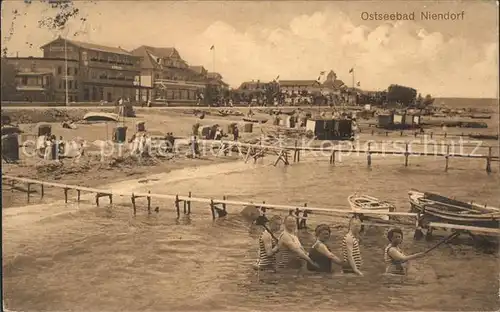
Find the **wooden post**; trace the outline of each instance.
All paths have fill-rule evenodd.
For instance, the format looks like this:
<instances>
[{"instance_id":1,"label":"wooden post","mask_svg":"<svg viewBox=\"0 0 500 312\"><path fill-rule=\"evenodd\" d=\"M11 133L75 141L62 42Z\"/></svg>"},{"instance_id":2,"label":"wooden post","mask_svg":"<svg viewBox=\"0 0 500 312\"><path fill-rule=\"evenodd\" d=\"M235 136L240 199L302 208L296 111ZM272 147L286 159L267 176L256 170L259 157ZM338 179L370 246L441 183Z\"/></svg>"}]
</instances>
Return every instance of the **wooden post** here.
<instances>
[{"instance_id":1,"label":"wooden post","mask_svg":"<svg viewBox=\"0 0 500 312\"><path fill-rule=\"evenodd\" d=\"M131 200L133 208L134 216L136 215L136 206L135 197L134 193L132 193Z\"/></svg>"},{"instance_id":2,"label":"wooden post","mask_svg":"<svg viewBox=\"0 0 500 312\"><path fill-rule=\"evenodd\" d=\"M417 135L417 131L414 132L414 136L416 139Z\"/></svg>"},{"instance_id":3,"label":"wooden post","mask_svg":"<svg viewBox=\"0 0 500 312\"><path fill-rule=\"evenodd\" d=\"M368 142L367 155L367 161L368 167L371 167L372 160L371 155L370 148L371 150L371 142Z\"/></svg>"},{"instance_id":4,"label":"wooden post","mask_svg":"<svg viewBox=\"0 0 500 312\"><path fill-rule=\"evenodd\" d=\"M410 144L406 143L405 148L405 167L409 166L408 165L409 149L409 145Z\"/></svg>"},{"instance_id":5,"label":"wooden post","mask_svg":"<svg viewBox=\"0 0 500 312\"><path fill-rule=\"evenodd\" d=\"M403 136L403 130L400 131L400 136Z\"/></svg>"},{"instance_id":6,"label":"wooden post","mask_svg":"<svg viewBox=\"0 0 500 312\"><path fill-rule=\"evenodd\" d=\"M297 151L297 162L300 162L300 157L301 149L300 147Z\"/></svg>"},{"instance_id":7,"label":"wooden post","mask_svg":"<svg viewBox=\"0 0 500 312\"><path fill-rule=\"evenodd\" d=\"M226 203L222 203L223 212L224 211L226 211ZM224 195L223 197L223 201L225 201L226 200L226 196Z\"/></svg>"},{"instance_id":8,"label":"wooden post","mask_svg":"<svg viewBox=\"0 0 500 312\"><path fill-rule=\"evenodd\" d=\"M44 196L44 184L41 184L41 198L45 197Z\"/></svg>"},{"instance_id":9,"label":"wooden post","mask_svg":"<svg viewBox=\"0 0 500 312\"><path fill-rule=\"evenodd\" d=\"M297 229L300 229L300 223L299 216L300 212L299 208L296 208L295 213L296 219L296 223Z\"/></svg>"},{"instance_id":10,"label":"wooden post","mask_svg":"<svg viewBox=\"0 0 500 312\"><path fill-rule=\"evenodd\" d=\"M332 153L330 157L330 164L334 164L335 162L336 154L336 150L334 149L332 149Z\"/></svg>"},{"instance_id":11,"label":"wooden post","mask_svg":"<svg viewBox=\"0 0 500 312\"><path fill-rule=\"evenodd\" d=\"M188 215L191 214L191 202L192 201L188 200L187 205L188 213L187 211ZM191 190L188 194L188 197L190 198L192 197Z\"/></svg>"},{"instance_id":12,"label":"wooden post","mask_svg":"<svg viewBox=\"0 0 500 312\"><path fill-rule=\"evenodd\" d=\"M177 216L177 218L180 218L180 208L178 195L176 195L175 204Z\"/></svg>"},{"instance_id":13,"label":"wooden post","mask_svg":"<svg viewBox=\"0 0 500 312\"><path fill-rule=\"evenodd\" d=\"M213 220L215 220L216 216L215 215L215 205L212 199L211 198L210 207L211 211Z\"/></svg>"},{"instance_id":14,"label":"wooden post","mask_svg":"<svg viewBox=\"0 0 500 312\"><path fill-rule=\"evenodd\" d=\"M11 180L11 192L14 192L15 180Z\"/></svg>"},{"instance_id":15,"label":"wooden post","mask_svg":"<svg viewBox=\"0 0 500 312\"><path fill-rule=\"evenodd\" d=\"M450 147L451 146L447 145L447 150L445 158L446 163L445 166L445 172L449 171L448 170L449 164L449 155ZM445 134L446 136L446 133Z\"/></svg>"},{"instance_id":16,"label":"wooden post","mask_svg":"<svg viewBox=\"0 0 500 312\"><path fill-rule=\"evenodd\" d=\"M77 202L80 202L80 192L81 192L78 188L77 193Z\"/></svg>"},{"instance_id":17,"label":"wooden post","mask_svg":"<svg viewBox=\"0 0 500 312\"><path fill-rule=\"evenodd\" d=\"M489 147L488 148L488 157L486 159L486 171L488 174L492 172L491 167L492 148L491 146Z\"/></svg>"},{"instance_id":18,"label":"wooden post","mask_svg":"<svg viewBox=\"0 0 500 312\"><path fill-rule=\"evenodd\" d=\"M184 200L183 203L183 210L184 214L187 214L187 201Z\"/></svg>"},{"instance_id":19,"label":"wooden post","mask_svg":"<svg viewBox=\"0 0 500 312\"><path fill-rule=\"evenodd\" d=\"M149 195L147 198L147 204L148 214L152 213L151 212L151 198ZM149 194L152 192L148 191L148 195Z\"/></svg>"},{"instance_id":20,"label":"wooden post","mask_svg":"<svg viewBox=\"0 0 500 312\"><path fill-rule=\"evenodd\" d=\"M108 194L109 200L111 205L112 203L113 205L113 194Z\"/></svg>"},{"instance_id":21,"label":"wooden post","mask_svg":"<svg viewBox=\"0 0 500 312\"><path fill-rule=\"evenodd\" d=\"M298 143L296 139L294 145L294 151L293 162L295 163L297 160L297 147Z\"/></svg>"},{"instance_id":22,"label":"wooden post","mask_svg":"<svg viewBox=\"0 0 500 312\"><path fill-rule=\"evenodd\" d=\"M386 138L388 136L389 132L388 131L384 132L386 133Z\"/></svg>"},{"instance_id":23,"label":"wooden post","mask_svg":"<svg viewBox=\"0 0 500 312\"><path fill-rule=\"evenodd\" d=\"M306 211L306 209L304 209L304 211L302 215L302 216L304 219L301 220L300 224L302 229L307 228L306 220L305 217L309 216L308 215ZM304 203L304 207L307 207L307 203Z\"/></svg>"},{"instance_id":24,"label":"wooden post","mask_svg":"<svg viewBox=\"0 0 500 312\"><path fill-rule=\"evenodd\" d=\"M98 192L95 196L95 201L97 206L99 206L99 194Z\"/></svg>"},{"instance_id":25,"label":"wooden post","mask_svg":"<svg viewBox=\"0 0 500 312\"><path fill-rule=\"evenodd\" d=\"M31 185L31 183L27 183L27 203L31 202L30 201Z\"/></svg>"},{"instance_id":26,"label":"wooden post","mask_svg":"<svg viewBox=\"0 0 500 312\"><path fill-rule=\"evenodd\" d=\"M432 140L433 136L433 132L430 132L430 137Z\"/></svg>"},{"instance_id":27,"label":"wooden post","mask_svg":"<svg viewBox=\"0 0 500 312\"><path fill-rule=\"evenodd\" d=\"M64 188L64 191L65 203L69 202L68 201L68 188Z\"/></svg>"},{"instance_id":28,"label":"wooden post","mask_svg":"<svg viewBox=\"0 0 500 312\"><path fill-rule=\"evenodd\" d=\"M444 138L447 138L447 132L444 132Z\"/></svg>"}]
</instances>

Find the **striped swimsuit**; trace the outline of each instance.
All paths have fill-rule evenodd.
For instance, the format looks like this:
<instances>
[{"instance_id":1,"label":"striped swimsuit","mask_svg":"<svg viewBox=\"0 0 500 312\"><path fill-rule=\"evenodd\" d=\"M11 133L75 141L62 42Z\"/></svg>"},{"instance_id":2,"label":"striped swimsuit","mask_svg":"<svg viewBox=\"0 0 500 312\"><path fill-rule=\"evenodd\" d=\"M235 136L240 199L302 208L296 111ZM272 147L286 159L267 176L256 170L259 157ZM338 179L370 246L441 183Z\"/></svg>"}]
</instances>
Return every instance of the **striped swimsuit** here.
<instances>
[{"instance_id":1,"label":"striped swimsuit","mask_svg":"<svg viewBox=\"0 0 500 312\"><path fill-rule=\"evenodd\" d=\"M358 239L354 237L351 233L348 233L348 234L344 236L342 243L343 262L343 272L346 273L354 273L354 271L351 267L349 263L348 257L347 242L347 237L349 236L351 237L353 241L353 245L352 254L356 267L359 271L362 266L363 262L360 251L359 247L359 243Z\"/></svg>"},{"instance_id":2,"label":"striped swimsuit","mask_svg":"<svg viewBox=\"0 0 500 312\"><path fill-rule=\"evenodd\" d=\"M274 269L276 265L276 255L269 256L267 255L263 239L262 238L263 235L270 235L269 233L265 232L260 236L259 241L259 251L257 264L259 268L264 269L269 269L274 270ZM276 247L277 242L273 239L271 237L272 243L272 248Z\"/></svg>"},{"instance_id":3,"label":"striped swimsuit","mask_svg":"<svg viewBox=\"0 0 500 312\"><path fill-rule=\"evenodd\" d=\"M390 244L385 248L384 253L384 261L386 265L386 273L390 274L405 275L406 273L406 268L405 263L395 260L390 256L388 252L390 248L394 248L404 255L402 251L398 248L400 247L395 247Z\"/></svg>"},{"instance_id":4,"label":"striped swimsuit","mask_svg":"<svg viewBox=\"0 0 500 312\"><path fill-rule=\"evenodd\" d=\"M291 250L284 246L283 247L282 249L280 246L279 256L277 266L279 269L292 268L292 269L299 268L302 266L302 262L300 258L296 255ZM287 235L291 236L292 240L301 246L298 237L297 237L293 234L286 232L284 232L280 235L279 240L281 239L283 235Z\"/></svg>"}]
</instances>

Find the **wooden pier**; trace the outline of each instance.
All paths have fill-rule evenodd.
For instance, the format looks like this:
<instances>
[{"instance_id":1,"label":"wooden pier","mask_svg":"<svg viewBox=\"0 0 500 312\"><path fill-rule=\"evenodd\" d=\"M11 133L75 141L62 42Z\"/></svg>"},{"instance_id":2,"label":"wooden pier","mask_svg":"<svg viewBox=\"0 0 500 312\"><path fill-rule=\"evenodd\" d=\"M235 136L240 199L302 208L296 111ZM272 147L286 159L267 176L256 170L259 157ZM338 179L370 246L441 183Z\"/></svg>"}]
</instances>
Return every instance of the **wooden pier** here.
<instances>
[{"instance_id":1,"label":"wooden pier","mask_svg":"<svg viewBox=\"0 0 500 312\"><path fill-rule=\"evenodd\" d=\"M325 148L317 147L299 146L296 141L294 146L278 146L259 144L253 144L230 141L223 141L203 140L199 142L207 144L212 144L213 147L219 148L218 156L225 155L236 148L240 156L244 158L246 163L250 157L253 157L255 163L258 158L262 158L267 154L272 154L277 156L274 167L281 161L286 165L290 165L289 158L289 152L293 152L293 162L300 162L301 157L301 153L310 152L321 152L330 154L330 163L334 164L336 159L336 155L343 153L354 154L365 154L367 157L367 164L369 168L372 164L372 155L399 155L404 156L404 163L405 167L409 166L409 156L443 157L445 161L445 166L444 170L448 172L450 158L480 159L485 161L485 169L488 174L492 172L491 166L491 162L499 161L499 156L493 156L493 146L488 146L488 155L480 155L461 153L451 153L452 144L446 145L446 152L422 152L410 150L410 143L405 143L405 151L395 150L377 150L371 148L371 142L368 142L367 148L363 149L340 147L333 147Z\"/></svg>"},{"instance_id":2,"label":"wooden pier","mask_svg":"<svg viewBox=\"0 0 500 312\"><path fill-rule=\"evenodd\" d=\"M409 212L384 212L358 209L354 211L346 209L314 207L310 206L306 203L297 205L291 205L269 204L264 201L260 203L245 201L228 200L226 196L219 200L212 198L193 197L191 191L187 196L183 196L176 194L156 194L149 192L129 192L92 188L37 180L6 175L2 175L2 183L10 183L13 191L15 183L22 183L27 185L27 200L29 204L31 194L33 190L30 186L37 185L41 190L40 194L43 199L44 193L44 187L55 187L63 190L66 204L68 201L68 192L71 190L77 192L77 202L81 201L81 192L94 193L96 206L100 205L99 198L104 197L109 198L109 203L113 204L113 196L124 197L130 198L134 215L137 213L137 209L136 198L147 198L147 208L148 214L151 214L151 205L152 199L169 199L174 201L175 212L178 218L180 218L181 212L181 202L183 205L183 212L186 216L192 214L192 202L208 204L213 220L223 217L227 215L227 205L241 206L244 207L250 206L255 207L263 214L268 210L284 211L296 218L298 229L306 228L306 220L310 220L310 216L347 217L359 216L362 219L364 224L371 226L410 226L415 229L422 228L442 228L459 229L469 231L475 231L492 235L500 235L500 229L496 229L466 226L460 226L442 223L429 223L425 227L421 224L422 214ZM364 220L366 216L378 216L390 216L409 217L415 219L415 223L403 223L393 220L388 222L384 221ZM159 213L159 207L156 207L154 212Z\"/></svg>"}]
</instances>

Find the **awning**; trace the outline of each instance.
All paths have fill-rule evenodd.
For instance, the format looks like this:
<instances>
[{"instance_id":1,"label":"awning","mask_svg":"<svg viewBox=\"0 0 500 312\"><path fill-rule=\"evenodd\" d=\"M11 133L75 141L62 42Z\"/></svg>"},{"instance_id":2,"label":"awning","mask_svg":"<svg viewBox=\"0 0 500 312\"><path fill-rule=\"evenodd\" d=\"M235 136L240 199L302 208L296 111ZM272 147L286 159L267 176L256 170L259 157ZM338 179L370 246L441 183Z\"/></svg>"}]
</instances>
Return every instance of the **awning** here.
<instances>
[{"instance_id":1,"label":"awning","mask_svg":"<svg viewBox=\"0 0 500 312\"><path fill-rule=\"evenodd\" d=\"M47 91L47 89L43 88L44 87L34 86L17 86L16 89L18 91Z\"/></svg>"}]
</instances>

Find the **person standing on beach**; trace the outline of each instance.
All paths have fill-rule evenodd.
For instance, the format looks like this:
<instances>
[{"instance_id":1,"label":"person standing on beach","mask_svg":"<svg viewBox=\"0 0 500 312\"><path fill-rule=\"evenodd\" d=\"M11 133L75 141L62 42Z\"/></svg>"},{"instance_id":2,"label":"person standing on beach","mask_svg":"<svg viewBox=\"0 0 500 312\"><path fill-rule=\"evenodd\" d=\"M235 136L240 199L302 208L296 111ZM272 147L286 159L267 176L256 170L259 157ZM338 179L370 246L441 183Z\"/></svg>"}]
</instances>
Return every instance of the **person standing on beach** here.
<instances>
[{"instance_id":1,"label":"person standing on beach","mask_svg":"<svg viewBox=\"0 0 500 312\"><path fill-rule=\"evenodd\" d=\"M361 276L363 276L363 274L360 270L362 266L363 262L360 251L359 244L359 238L361 230L361 221L357 218L353 217L350 221L349 225L349 229L348 233L344 237L342 242L343 262L343 273L354 274Z\"/></svg>"},{"instance_id":2,"label":"person standing on beach","mask_svg":"<svg viewBox=\"0 0 500 312\"><path fill-rule=\"evenodd\" d=\"M233 133L234 141L238 141L239 135L239 130L237 126L235 124L233 131Z\"/></svg>"},{"instance_id":3,"label":"person standing on beach","mask_svg":"<svg viewBox=\"0 0 500 312\"><path fill-rule=\"evenodd\" d=\"M284 220L284 230L278 239L279 250L277 264L278 269L302 269L302 260L307 261L312 267L320 268L308 255L304 249L297 235L297 226L295 217L291 215L287 215Z\"/></svg>"}]
</instances>

